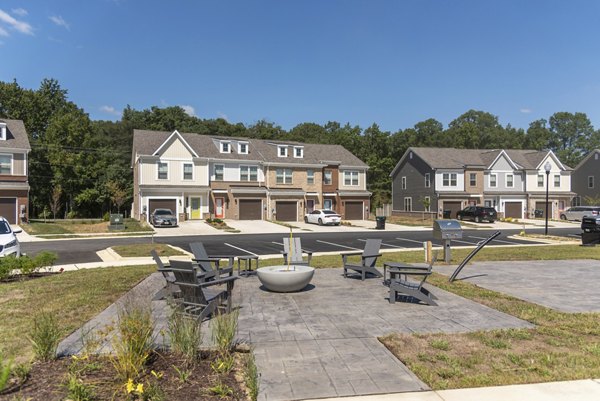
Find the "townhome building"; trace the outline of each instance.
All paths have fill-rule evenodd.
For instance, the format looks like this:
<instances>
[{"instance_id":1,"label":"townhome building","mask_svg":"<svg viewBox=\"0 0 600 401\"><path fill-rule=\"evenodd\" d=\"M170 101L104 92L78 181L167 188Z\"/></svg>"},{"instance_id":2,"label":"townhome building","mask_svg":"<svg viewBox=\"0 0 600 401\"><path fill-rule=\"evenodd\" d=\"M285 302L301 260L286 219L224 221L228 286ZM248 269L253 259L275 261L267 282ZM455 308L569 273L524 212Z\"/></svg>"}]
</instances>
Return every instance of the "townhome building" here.
<instances>
[{"instance_id":1,"label":"townhome building","mask_svg":"<svg viewBox=\"0 0 600 401\"><path fill-rule=\"evenodd\" d=\"M261 220L298 221L303 219L304 214L318 208L330 209L339 213L346 219L362 219L368 216L370 193L366 189L366 174L368 166L341 146L202 135L190 133L146 131L134 130L132 165L134 172L134 198L132 215L146 220L155 208L166 207L176 212L180 220L212 217L247 220ZM183 168L194 171L185 180ZM159 180L159 167L163 173Z\"/></svg>"},{"instance_id":2,"label":"townhome building","mask_svg":"<svg viewBox=\"0 0 600 401\"><path fill-rule=\"evenodd\" d=\"M436 213L440 216L455 217L457 212L466 206L477 205L493 207L498 211L500 216L520 218L533 217L536 209L545 211L546 184L548 184L549 200L549 212L553 218L558 218L560 212L569 206L573 194L570 189L571 168L563 165L552 151L518 150L483 150L444 148L425 148L413 147L408 149L392 171L392 208L395 213L428 212ZM545 167L549 168L547 175Z\"/></svg>"},{"instance_id":3,"label":"townhome building","mask_svg":"<svg viewBox=\"0 0 600 401\"><path fill-rule=\"evenodd\" d=\"M0 119L0 216L4 217L10 224L18 224L28 220L29 189L28 174L28 156L31 149L25 127L23 121L19 120L5 119Z\"/></svg>"},{"instance_id":4,"label":"townhome building","mask_svg":"<svg viewBox=\"0 0 600 401\"><path fill-rule=\"evenodd\" d=\"M600 149L595 149L586 156L574 169L572 175L572 190L576 195L572 203L573 206L580 206L584 205L595 206L600 204Z\"/></svg>"}]
</instances>

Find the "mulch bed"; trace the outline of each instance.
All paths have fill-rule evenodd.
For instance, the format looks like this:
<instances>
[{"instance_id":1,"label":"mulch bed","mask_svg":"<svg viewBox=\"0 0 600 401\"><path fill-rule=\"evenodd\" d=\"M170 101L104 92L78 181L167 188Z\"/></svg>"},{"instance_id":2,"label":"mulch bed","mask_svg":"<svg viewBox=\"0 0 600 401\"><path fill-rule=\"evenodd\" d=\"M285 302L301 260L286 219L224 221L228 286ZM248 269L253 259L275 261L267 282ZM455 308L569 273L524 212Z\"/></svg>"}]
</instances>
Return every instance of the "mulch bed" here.
<instances>
[{"instance_id":1,"label":"mulch bed","mask_svg":"<svg viewBox=\"0 0 600 401\"><path fill-rule=\"evenodd\" d=\"M6 278L0 279L0 283L7 283L27 281L45 277L52 275L59 274L63 271L59 272L39 272L33 273L26 275L18 274L12 275Z\"/></svg>"},{"instance_id":2,"label":"mulch bed","mask_svg":"<svg viewBox=\"0 0 600 401\"><path fill-rule=\"evenodd\" d=\"M180 375L174 367L183 371L184 361L171 353L155 352L147 365L146 374L134 382L144 384L144 395L149 396L149 390L152 385L159 387L164 396L156 399L173 401L184 400L249 400L244 388L240 360L228 374L216 374L209 364L216 359L216 353L204 353L199 361L188 369L190 373L186 381L182 383ZM68 392L67 386L69 371L77 370L83 383L93 386L94 400L141 400L145 398L126 393L126 383L121 383L115 376L115 371L111 362L107 357L93 356L86 359L75 360L71 358L63 358L48 362L38 362L33 365L28 380L19 387L13 385L0 394L0 400L32 400L57 401L67 399ZM220 383L231 388L232 394L228 396L217 395L211 392L210 388Z\"/></svg>"}]
</instances>

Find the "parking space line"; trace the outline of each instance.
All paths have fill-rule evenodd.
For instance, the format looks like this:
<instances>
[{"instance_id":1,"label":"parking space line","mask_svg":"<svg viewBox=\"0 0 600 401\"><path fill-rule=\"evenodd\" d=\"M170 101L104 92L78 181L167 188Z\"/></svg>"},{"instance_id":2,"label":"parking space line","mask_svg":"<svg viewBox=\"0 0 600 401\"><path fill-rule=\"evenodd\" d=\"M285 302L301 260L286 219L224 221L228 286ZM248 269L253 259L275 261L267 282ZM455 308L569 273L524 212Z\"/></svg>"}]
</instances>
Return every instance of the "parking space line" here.
<instances>
[{"instance_id":1,"label":"parking space line","mask_svg":"<svg viewBox=\"0 0 600 401\"><path fill-rule=\"evenodd\" d=\"M426 242L424 241L420 241L403 238L398 238L398 237L394 239L396 239L402 241L406 241L421 244L419 245L423 245L423 242ZM435 246L442 246L441 244L437 243L436 243L432 241L432 245Z\"/></svg>"},{"instance_id":2,"label":"parking space line","mask_svg":"<svg viewBox=\"0 0 600 401\"><path fill-rule=\"evenodd\" d=\"M354 247L350 247L334 243L324 241L320 240L316 240L316 242L318 242L322 243L339 247L354 250L361 250L359 249Z\"/></svg>"},{"instance_id":3,"label":"parking space line","mask_svg":"<svg viewBox=\"0 0 600 401\"><path fill-rule=\"evenodd\" d=\"M230 244L228 243L224 243L224 245L228 246L233 248L244 252L255 256L259 256L259 255L255 253L244 249Z\"/></svg>"},{"instance_id":4,"label":"parking space line","mask_svg":"<svg viewBox=\"0 0 600 401\"><path fill-rule=\"evenodd\" d=\"M450 241L455 242L462 243L472 245L477 245L477 243L465 241L454 239L453 239Z\"/></svg>"},{"instance_id":5,"label":"parking space line","mask_svg":"<svg viewBox=\"0 0 600 401\"><path fill-rule=\"evenodd\" d=\"M514 245L520 245L522 244L517 242L513 242L507 241L494 239L492 242L496 242L509 244ZM483 240L488 239L484 237L467 236L470 238L478 239Z\"/></svg>"},{"instance_id":6,"label":"parking space line","mask_svg":"<svg viewBox=\"0 0 600 401\"><path fill-rule=\"evenodd\" d=\"M274 241L270 242L277 245L278 245L282 247L284 246L283 243L278 242Z\"/></svg>"},{"instance_id":7,"label":"parking space line","mask_svg":"<svg viewBox=\"0 0 600 401\"><path fill-rule=\"evenodd\" d=\"M406 247L390 244L389 244L382 242L381 245L389 246L389 247L405 249ZM367 240L363 239L358 239L358 241L365 242L367 242Z\"/></svg>"}]
</instances>

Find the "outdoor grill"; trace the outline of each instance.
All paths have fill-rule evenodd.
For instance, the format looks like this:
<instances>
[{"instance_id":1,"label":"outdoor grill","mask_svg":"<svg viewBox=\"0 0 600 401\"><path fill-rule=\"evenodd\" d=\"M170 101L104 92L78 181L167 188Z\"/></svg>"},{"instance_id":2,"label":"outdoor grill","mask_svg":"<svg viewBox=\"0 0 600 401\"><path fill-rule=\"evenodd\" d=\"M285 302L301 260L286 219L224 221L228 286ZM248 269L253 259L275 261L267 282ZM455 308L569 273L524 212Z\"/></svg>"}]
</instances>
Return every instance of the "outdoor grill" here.
<instances>
[{"instance_id":1,"label":"outdoor grill","mask_svg":"<svg viewBox=\"0 0 600 401\"><path fill-rule=\"evenodd\" d=\"M444 259L446 263L450 263L451 257L451 239L462 239L462 228L458 220L434 220L433 225L433 233L434 239L442 240L444 251Z\"/></svg>"}]
</instances>

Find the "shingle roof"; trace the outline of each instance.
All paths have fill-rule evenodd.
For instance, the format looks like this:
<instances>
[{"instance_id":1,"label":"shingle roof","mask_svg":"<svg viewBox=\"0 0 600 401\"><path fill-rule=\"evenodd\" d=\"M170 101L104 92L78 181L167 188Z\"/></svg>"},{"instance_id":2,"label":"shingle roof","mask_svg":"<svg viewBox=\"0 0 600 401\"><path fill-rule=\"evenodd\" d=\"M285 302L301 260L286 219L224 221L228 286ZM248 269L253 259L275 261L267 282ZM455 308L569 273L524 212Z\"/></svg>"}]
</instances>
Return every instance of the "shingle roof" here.
<instances>
[{"instance_id":1,"label":"shingle roof","mask_svg":"<svg viewBox=\"0 0 600 401\"><path fill-rule=\"evenodd\" d=\"M10 148L30 150L31 148L26 130L24 124L22 120L0 119L0 122L3 122L7 124L7 139L4 141L0 141L0 148Z\"/></svg>"}]
</instances>

